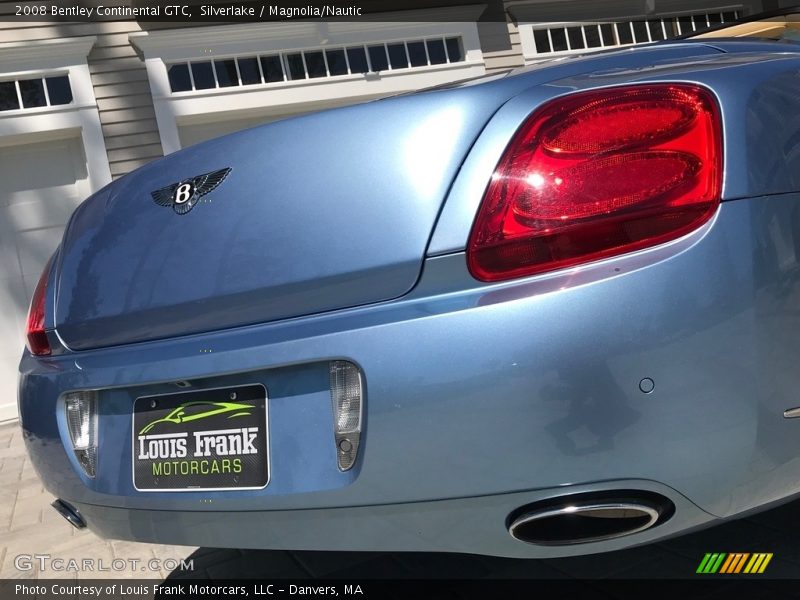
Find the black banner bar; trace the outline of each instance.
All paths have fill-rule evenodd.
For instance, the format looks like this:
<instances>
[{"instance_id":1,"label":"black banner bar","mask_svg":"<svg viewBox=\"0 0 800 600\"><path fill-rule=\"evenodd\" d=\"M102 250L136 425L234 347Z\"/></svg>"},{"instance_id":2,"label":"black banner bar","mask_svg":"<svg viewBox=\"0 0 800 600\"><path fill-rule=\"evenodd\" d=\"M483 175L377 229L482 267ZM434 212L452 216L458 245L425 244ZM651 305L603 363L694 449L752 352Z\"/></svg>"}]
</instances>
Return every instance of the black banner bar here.
<instances>
[{"instance_id":1,"label":"black banner bar","mask_svg":"<svg viewBox=\"0 0 800 600\"><path fill-rule=\"evenodd\" d=\"M798 583L792 580L774 580L744 576L669 580L524 580L378 580L364 579L342 580L227 580L211 581L187 579L159 581L145 580L0 580L0 599L65 600L159 600L181 598L189 600L209 600L223 598L247 598L253 600L278 600L318 598L337 598L359 600L457 599L462 600L533 600L539 598L590 598L597 600L608 598L655 599L696 598L753 598L764 599L797 597Z\"/></svg>"},{"instance_id":2,"label":"black banner bar","mask_svg":"<svg viewBox=\"0 0 800 600\"><path fill-rule=\"evenodd\" d=\"M135 21L143 23L177 23L190 24L280 22L303 20L320 21L356 21L461 22L506 23L509 19L514 20L515 5L506 6L501 0L208 0L5 0L0 3L0 20L23 23L37 22L68 23ZM528 5L523 4L526 17L540 13L543 17L536 22L547 22L553 10L570 12L560 0L547 0ZM637 7L628 17L645 20L670 9L665 0L639 0ZM613 20L602 2L598 2L589 10L583 2L579 11L573 9L575 20ZM712 0L698 0L692 7L693 11L701 12L706 8L716 10L720 2Z\"/></svg>"}]
</instances>

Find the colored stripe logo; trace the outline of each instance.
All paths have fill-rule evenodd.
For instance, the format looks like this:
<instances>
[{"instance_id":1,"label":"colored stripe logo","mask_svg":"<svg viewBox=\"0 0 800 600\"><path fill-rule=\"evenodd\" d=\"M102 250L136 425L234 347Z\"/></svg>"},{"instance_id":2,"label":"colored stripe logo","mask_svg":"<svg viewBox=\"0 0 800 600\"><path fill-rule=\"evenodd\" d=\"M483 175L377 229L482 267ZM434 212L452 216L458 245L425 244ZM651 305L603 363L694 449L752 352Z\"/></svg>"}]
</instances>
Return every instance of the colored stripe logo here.
<instances>
[{"instance_id":1,"label":"colored stripe logo","mask_svg":"<svg viewBox=\"0 0 800 600\"><path fill-rule=\"evenodd\" d=\"M706 553L696 571L699 574L760 574L764 573L773 556L773 553Z\"/></svg>"}]
</instances>

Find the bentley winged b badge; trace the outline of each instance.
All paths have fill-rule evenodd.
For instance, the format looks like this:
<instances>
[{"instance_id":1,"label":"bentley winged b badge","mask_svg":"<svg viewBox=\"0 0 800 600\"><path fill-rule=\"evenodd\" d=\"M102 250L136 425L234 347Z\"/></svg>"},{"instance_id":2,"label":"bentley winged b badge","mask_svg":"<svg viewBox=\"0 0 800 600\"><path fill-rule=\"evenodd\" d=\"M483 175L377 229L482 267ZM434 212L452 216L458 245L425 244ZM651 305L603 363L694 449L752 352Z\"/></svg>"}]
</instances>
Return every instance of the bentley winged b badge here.
<instances>
[{"instance_id":1,"label":"bentley winged b badge","mask_svg":"<svg viewBox=\"0 0 800 600\"><path fill-rule=\"evenodd\" d=\"M156 204L165 207L172 207L177 214L183 215L189 212L199 202L200 198L209 193L222 183L231 171L231 167L192 177L151 192L152 197Z\"/></svg>"}]
</instances>

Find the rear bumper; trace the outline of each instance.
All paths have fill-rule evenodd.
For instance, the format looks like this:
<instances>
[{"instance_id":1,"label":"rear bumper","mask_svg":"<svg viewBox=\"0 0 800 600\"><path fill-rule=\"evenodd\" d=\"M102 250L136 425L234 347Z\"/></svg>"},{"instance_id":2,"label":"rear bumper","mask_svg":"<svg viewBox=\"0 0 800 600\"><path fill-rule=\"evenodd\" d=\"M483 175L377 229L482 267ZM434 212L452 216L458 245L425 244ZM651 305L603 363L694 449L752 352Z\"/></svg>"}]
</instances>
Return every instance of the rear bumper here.
<instances>
[{"instance_id":1,"label":"rear bumper","mask_svg":"<svg viewBox=\"0 0 800 600\"><path fill-rule=\"evenodd\" d=\"M80 504L78 509L94 531L103 537L177 545L197 545L211 547L340 551L414 551L476 553L522 558L565 556L615 550L677 534L712 522L714 518L672 490L652 482L637 480L608 482L557 490L542 490L490 496L414 503L302 510L258 511L172 511L132 510ZM655 528L626 538L571 546L547 547L521 543L509 535L504 524L508 515L518 507L556 495L629 488L656 492L672 500L682 518L669 521Z\"/></svg>"},{"instance_id":2,"label":"rear bumper","mask_svg":"<svg viewBox=\"0 0 800 600\"><path fill-rule=\"evenodd\" d=\"M701 230L672 244L565 273L498 285L480 285L468 277L461 254L428 259L418 287L402 300L266 325L39 359L24 355L21 365L20 410L29 452L49 491L79 507L90 527L104 535L144 541L273 548L450 550L525 556L557 554L510 539L503 520L518 505L599 482L632 481L661 487L676 505L675 516L659 527L605 544L617 547L647 541L788 497L799 490L800 423L782 418L783 409L800 404L795 397L800 324L795 314L800 297L800 244L796 239L800 194L724 203L715 219ZM131 481L131 406L135 397L175 391L174 381L191 381L197 388L236 385L243 380L263 383L269 392L271 482L263 491L138 493ZM357 466L343 474L336 467L326 361L348 359L363 369L366 391L364 432ZM100 441L97 478L85 478L66 444L61 394L78 389L101 390ZM656 384L652 393L642 393L639 383L647 377Z\"/></svg>"}]
</instances>

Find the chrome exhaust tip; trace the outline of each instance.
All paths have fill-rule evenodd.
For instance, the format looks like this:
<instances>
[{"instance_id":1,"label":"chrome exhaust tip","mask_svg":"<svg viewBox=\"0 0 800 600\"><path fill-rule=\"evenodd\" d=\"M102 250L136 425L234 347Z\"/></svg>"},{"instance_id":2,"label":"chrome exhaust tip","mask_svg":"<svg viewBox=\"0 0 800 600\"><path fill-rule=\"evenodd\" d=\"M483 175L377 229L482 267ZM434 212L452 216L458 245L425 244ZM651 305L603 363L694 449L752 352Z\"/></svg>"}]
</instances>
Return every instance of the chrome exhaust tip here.
<instances>
[{"instance_id":1,"label":"chrome exhaust tip","mask_svg":"<svg viewBox=\"0 0 800 600\"><path fill-rule=\"evenodd\" d=\"M58 513L77 529L85 529L86 524L79 512L67 502L57 498L51 505Z\"/></svg>"},{"instance_id":2,"label":"chrome exhaust tip","mask_svg":"<svg viewBox=\"0 0 800 600\"><path fill-rule=\"evenodd\" d=\"M531 544L551 546L580 544L610 540L644 531L668 519L674 511L674 506L668 499L656 494L648 493L629 492L612 494L580 494L552 499L519 509L509 517L508 532L517 540Z\"/></svg>"}]
</instances>

